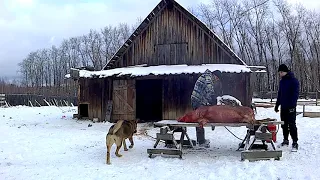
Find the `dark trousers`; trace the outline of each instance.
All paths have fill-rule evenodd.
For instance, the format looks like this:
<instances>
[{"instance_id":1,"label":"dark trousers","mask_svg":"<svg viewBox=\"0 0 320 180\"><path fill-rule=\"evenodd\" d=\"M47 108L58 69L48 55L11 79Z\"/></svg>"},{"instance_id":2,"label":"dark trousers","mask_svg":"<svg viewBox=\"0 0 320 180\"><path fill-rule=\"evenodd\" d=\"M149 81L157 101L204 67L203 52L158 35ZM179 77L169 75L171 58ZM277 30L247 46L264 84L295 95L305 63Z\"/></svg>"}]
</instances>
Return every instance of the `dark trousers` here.
<instances>
[{"instance_id":1,"label":"dark trousers","mask_svg":"<svg viewBox=\"0 0 320 180\"><path fill-rule=\"evenodd\" d=\"M291 108L293 109L281 109L280 115L281 119L281 121L284 121L284 124L281 126L283 130L283 134L284 140L288 140L289 132L292 139L294 143L298 141L298 136L296 124L296 108Z\"/></svg>"},{"instance_id":2,"label":"dark trousers","mask_svg":"<svg viewBox=\"0 0 320 180\"><path fill-rule=\"evenodd\" d=\"M205 132L204 128L198 127L196 127L196 133L197 141L200 145L201 144L205 143ZM195 110L201 106L201 103L196 101L197 100L191 99L191 101L192 109Z\"/></svg>"}]
</instances>

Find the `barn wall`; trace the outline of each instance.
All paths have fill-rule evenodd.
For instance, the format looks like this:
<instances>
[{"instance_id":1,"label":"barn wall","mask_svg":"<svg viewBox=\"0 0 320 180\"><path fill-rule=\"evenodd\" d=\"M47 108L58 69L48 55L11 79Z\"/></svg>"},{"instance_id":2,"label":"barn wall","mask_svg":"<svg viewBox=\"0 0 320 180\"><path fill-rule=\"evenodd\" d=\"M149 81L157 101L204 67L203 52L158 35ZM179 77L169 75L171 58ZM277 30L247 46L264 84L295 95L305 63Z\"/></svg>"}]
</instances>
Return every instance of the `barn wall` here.
<instances>
[{"instance_id":1,"label":"barn wall","mask_svg":"<svg viewBox=\"0 0 320 180\"><path fill-rule=\"evenodd\" d=\"M200 75L182 75L178 76L169 76L163 79L163 119L175 119L183 115L188 111L192 110L191 105L190 97L196 81ZM249 89L249 74L239 74L223 73L222 82L223 94L230 95L235 97L241 101L244 106L250 106L251 102L251 97Z\"/></svg>"},{"instance_id":2,"label":"barn wall","mask_svg":"<svg viewBox=\"0 0 320 180\"><path fill-rule=\"evenodd\" d=\"M250 74L248 73L242 73L240 74L234 73L223 74L223 94L225 94L233 96L240 100L244 106L250 106L251 102L252 94L250 91Z\"/></svg>"},{"instance_id":3,"label":"barn wall","mask_svg":"<svg viewBox=\"0 0 320 180\"><path fill-rule=\"evenodd\" d=\"M183 75L179 76L171 76L164 78L163 83L163 119L176 119L181 116L187 112L191 110L191 103L190 98L196 79L196 77L191 75Z\"/></svg>"},{"instance_id":4,"label":"barn wall","mask_svg":"<svg viewBox=\"0 0 320 180\"><path fill-rule=\"evenodd\" d=\"M184 64L195 65L205 63L226 63L239 64L239 61L230 56L228 53L199 26L180 11L180 9L175 7L170 10L167 6L163 12L158 14L147 29L140 34L120 59L116 62L116 67L122 67L140 64L156 65L173 64Z\"/></svg>"},{"instance_id":5,"label":"barn wall","mask_svg":"<svg viewBox=\"0 0 320 180\"><path fill-rule=\"evenodd\" d=\"M106 107L107 102L109 98L109 86L108 79L82 78L80 79L79 80L79 89L78 100L79 104L88 104L88 111L89 119L98 118L99 118L99 121L103 121L105 117ZM80 106L78 106L78 114L81 114Z\"/></svg>"},{"instance_id":6,"label":"barn wall","mask_svg":"<svg viewBox=\"0 0 320 180\"><path fill-rule=\"evenodd\" d=\"M105 119L106 114L107 101L113 99L113 107L111 121L114 122L120 119L125 119L130 120L136 118L136 100L135 79L79 79L79 85L80 85L78 98L79 104L88 104L88 109L89 119L98 118L100 121ZM190 98L195 82L200 75L192 74L194 75L158 76L152 78L163 79L163 88L162 99L163 97L162 113L163 119L175 119L183 115L187 112L191 110L191 105ZM222 81L223 83L223 94L227 94L235 97L241 101L243 105L250 106L252 96L250 92L252 88L249 86L250 78L250 74L223 73ZM78 105L79 115L81 113Z\"/></svg>"}]
</instances>

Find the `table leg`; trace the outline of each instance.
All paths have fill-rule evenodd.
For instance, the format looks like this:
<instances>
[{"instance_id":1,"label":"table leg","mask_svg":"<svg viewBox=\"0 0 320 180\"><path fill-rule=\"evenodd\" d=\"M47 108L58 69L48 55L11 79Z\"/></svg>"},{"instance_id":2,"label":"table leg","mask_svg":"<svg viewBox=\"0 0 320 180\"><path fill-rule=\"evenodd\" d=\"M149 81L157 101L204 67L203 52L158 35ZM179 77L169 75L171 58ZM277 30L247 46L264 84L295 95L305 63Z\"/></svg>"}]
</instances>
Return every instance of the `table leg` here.
<instances>
[{"instance_id":1,"label":"table leg","mask_svg":"<svg viewBox=\"0 0 320 180\"><path fill-rule=\"evenodd\" d=\"M183 131L184 128L182 128L182 130L180 139L180 143L181 147L183 144L185 133L184 129Z\"/></svg>"},{"instance_id":2,"label":"table leg","mask_svg":"<svg viewBox=\"0 0 320 180\"><path fill-rule=\"evenodd\" d=\"M183 130L188 140L191 147L193 148L193 144L192 141L189 136L187 132L187 128L185 127Z\"/></svg>"},{"instance_id":3,"label":"table leg","mask_svg":"<svg viewBox=\"0 0 320 180\"><path fill-rule=\"evenodd\" d=\"M154 147L155 149L160 141L160 139L157 139L156 144L155 142Z\"/></svg>"},{"instance_id":4,"label":"table leg","mask_svg":"<svg viewBox=\"0 0 320 180\"><path fill-rule=\"evenodd\" d=\"M251 131L247 130L247 133L245 137L242 141L237 150L238 152L240 150L242 146L245 146L245 142L247 139L248 137L250 140L250 132Z\"/></svg>"},{"instance_id":5,"label":"table leg","mask_svg":"<svg viewBox=\"0 0 320 180\"><path fill-rule=\"evenodd\" d=\"M271 139L271 144L273 148L273 150L276 150L275 146L272 140Z\"/></svg>"},{"instance_id":6,"label":"table leg","mask_svg":"<svg viewBox=\"0 0 320 180\"><path fill-rule=\"evenodd\" d=\"M250 141L250 131L248 131L246 139L246 141L245 145L244 150L248 150L248 148Z\"/></svg>"}]
</instances>

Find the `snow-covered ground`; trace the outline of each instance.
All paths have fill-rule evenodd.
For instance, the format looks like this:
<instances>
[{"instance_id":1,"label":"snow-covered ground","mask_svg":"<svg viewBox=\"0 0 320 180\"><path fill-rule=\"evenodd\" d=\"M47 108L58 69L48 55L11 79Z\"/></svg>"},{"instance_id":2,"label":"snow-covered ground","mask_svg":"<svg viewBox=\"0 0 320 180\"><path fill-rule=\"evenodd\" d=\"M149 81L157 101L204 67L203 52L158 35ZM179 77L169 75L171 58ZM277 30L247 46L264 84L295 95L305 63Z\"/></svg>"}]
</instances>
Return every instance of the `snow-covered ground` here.
<instances>
[{"instance_id":1,"label":"snow-covered ground","mask_svg":"<svg viewBox=\"0 0 320 180\"><path fill-rule=\"evenodd\" d=\"M320 148L319 144L320 134L320 118L303 118L301 114L297 118L297 123L299 134L299 142L300 148L298 152L291 153L289 148L283 148L283 156L279 162L273 160L252 162L240 161L240 152L236 151L238 145L241 141L233 136L223 127L217 127L213 132L210 128L206 128L206 138L211 139L211 147L207 149L184 150L183 159L166 156L157 156L153 158L148 158L147 148L152 148L155 142L153 138L159 129L146 124L139 124L139 133L134 137L135 147L126 152L120 151L123 157L118 158L114 155L115 145L112 147L111 158L112 165L105 165L106 150L105 145L105 138L108 128L112 125L108 123L92 123L92 121L78 121L72 118L72 114L76 113L76 107L65 107L61 109L57 107L20 107L0 108L0 180L21 179L25 180L38 179L107 179L125 180L136 179L142 180L175 179L193 180L198 179L269 179L279 179L283 180L292 179L320 179ZM272 109L257 108L258 112L257 118L279 118L279 114L275 113ZM243 138L247 129L243 127L228 127L238 137ZM188 131L191 138L195 139L195 128L189 128ZM276 138L280 144L282 138L281 128ZM143 134L144 129L149 136ZM164 146L161 142L158 146Z\"/></svg>"}]
</instances>

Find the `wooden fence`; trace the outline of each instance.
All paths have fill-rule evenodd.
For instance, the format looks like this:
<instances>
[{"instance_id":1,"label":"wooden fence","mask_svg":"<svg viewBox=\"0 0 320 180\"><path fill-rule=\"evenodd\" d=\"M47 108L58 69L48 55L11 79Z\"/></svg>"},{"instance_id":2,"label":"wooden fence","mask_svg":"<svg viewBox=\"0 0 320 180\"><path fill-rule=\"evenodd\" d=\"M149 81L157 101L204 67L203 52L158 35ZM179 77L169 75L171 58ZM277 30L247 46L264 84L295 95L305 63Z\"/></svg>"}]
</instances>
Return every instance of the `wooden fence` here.
<instances>
[{"instance_id":1,"label":"wooden fence","mask_svg":"<svg viewBox=\"0 0 320 180\"><path fill-rule=\"evenodd\" d=\"M299 100L298 104L311 104L320 105L320 92L300 92L299 95L299 99L306 99L306 101ZM275 103L275 99L277 98L277 92L273 91L267 91L263 92L254 92L254 98L269 99L271 103ZM308 99L312 99L315 101L308 101Z\"/></svg>"},{"instance_id":2,"label":"wooden fence","mask_svg":"<svg viewBox=\"0 0 320 180\"><path fill-rule=\"evenodd\" d=\"M3 106L7 105L6 104L5 94L0 94L0 107Z\"/></svg>"},{"instance_id":3,"label":"wooden fence","mask_svg":"<svg viewBox=\"0 0 320 180\"><path fill-rule=\"evenodd\" d=\"M33 95L27 94L0 94L0 102L4 102L0 105L2 106L6 105L7 106L15 106L19 105L34 106L47 106L51 105L60 106L66 106L77 105L77 97L73 97L53 96Z\"/></svg>"}]
</instances>

